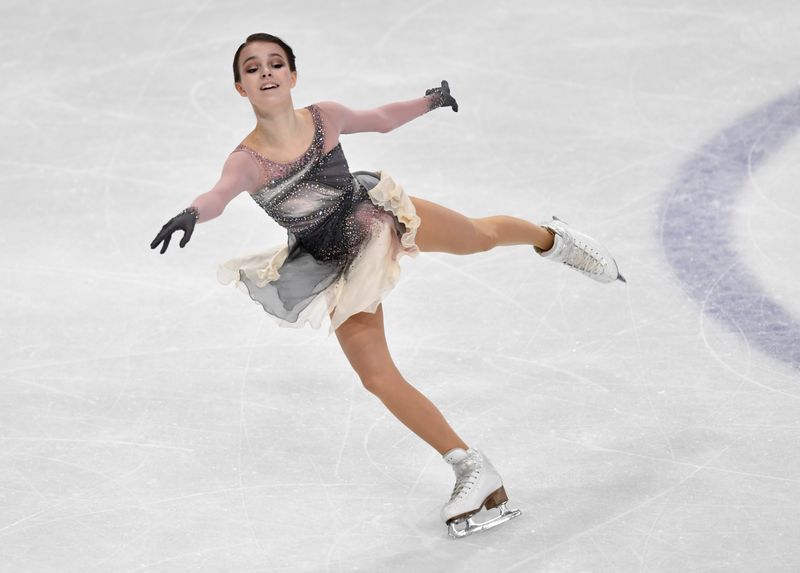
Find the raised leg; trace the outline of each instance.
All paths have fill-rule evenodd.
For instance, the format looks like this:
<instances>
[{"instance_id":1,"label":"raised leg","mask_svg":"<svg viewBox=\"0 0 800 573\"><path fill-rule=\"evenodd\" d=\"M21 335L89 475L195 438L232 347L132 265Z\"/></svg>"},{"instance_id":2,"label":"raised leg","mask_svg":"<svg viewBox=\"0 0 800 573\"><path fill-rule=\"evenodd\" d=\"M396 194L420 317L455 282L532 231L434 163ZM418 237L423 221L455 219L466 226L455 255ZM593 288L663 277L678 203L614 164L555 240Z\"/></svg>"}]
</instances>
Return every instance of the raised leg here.
<instances>
[{"instance_id":1,"label":"raised leg","mask_svg":"<svg viewBox=\"0 0 800 573\"><path fill-rule=\"evenodd\" d=\"M541 226L512 216L500 215L478 218L469 218L457 212L427 200L415 197L410 197L422 222L416 235L416 243L421 251L443 252L462 255L486 251L502 245L533 245L545 252L553 246L553 234Z\"/></svg>"},{"instance_id":2,"label":"raised leg","mask_svg":"<svg viewBox=\"0 0 800 573\"><path fill-rule=\"evenodd\" d=\"M366 389L378 397L399 420L442 455L455 448L468 448L461 438L454 432L441 413L427 398L404 379L396 367L390 355L385 338L382 305L373 313L360 313L351 317L335 331L343 351Z\"/></svg>"},{"instance_id":3,"label":"raised leg","mask_svg":"<svg viewBox=\"0 0 800 573\"><path fill-rule=\"evenodd\" d=\"M470 218L435 203L415 197L411 198L421 222L416 237L416 243L421 251L432 251L463 255L489 250L501 245L532 245L542 257L556 263L562 263L599 282L607 283L617 281L626 282L608 249L591 237L577 231L556 217L544 227L515 217L502 215L479 218Z\"/></svg>"}]
</instances>

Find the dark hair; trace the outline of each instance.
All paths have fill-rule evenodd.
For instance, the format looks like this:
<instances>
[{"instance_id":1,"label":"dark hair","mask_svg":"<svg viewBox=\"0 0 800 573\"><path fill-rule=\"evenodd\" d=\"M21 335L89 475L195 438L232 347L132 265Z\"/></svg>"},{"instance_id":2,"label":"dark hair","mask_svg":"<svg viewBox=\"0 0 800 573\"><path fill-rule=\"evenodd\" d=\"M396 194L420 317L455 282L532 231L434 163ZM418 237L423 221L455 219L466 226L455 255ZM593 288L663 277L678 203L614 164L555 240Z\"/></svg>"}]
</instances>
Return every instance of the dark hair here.
<instances>
[{"instance_id":1,"label":"dark hair","mask_svg":"<svg viewBox=\"0 0 800 573\"><path fill-rule=\"evenodd\" d=\"M270 34L262 33L256 33L248 36L245 42L239 46L235 54L233 65L233 69L235 82L241 82L241 77L239 69L239 60L241 52L248 44L255 42L270 42L280 45L287 54L290 71L296 72L295 57L292 48L281 39Z\"/></svg>"}]
</instances>

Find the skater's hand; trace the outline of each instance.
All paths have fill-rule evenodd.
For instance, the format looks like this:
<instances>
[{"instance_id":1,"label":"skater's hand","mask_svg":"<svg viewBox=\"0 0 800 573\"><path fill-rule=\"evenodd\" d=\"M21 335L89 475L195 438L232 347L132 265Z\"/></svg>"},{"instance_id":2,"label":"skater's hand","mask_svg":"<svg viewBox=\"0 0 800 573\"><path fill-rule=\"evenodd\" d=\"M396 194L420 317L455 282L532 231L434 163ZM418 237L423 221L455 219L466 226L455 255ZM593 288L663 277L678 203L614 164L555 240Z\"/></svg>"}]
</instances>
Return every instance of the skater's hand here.
<instances>
[{"instance_id":1,"label":"skater's hand","mask_svg":"<svg viewBox=\"0 0 800 573\"><path fill-rule=\"evenodd\" d=\"M155 249L163 240L163 246L159 254L165 253L171 239L172 233L178 230L182 230L184 234L179 244L182 249L191 238L196 221L198 217L198 213L196 208L191 207L186 209L168 221L161 229L150 245L151 249Z\"/></svg>"},{"instance_id":2,"label":"skater's hand","mask_svg":"<svg viewBox=\"0 0 800 573\"><path fill-rule=\"evenodd\" d=\"M451 107L455 113L458 111L458 104L451 94L448 82L446 80L442 80L441 87L432 88L425 91L425 96L431 96L430 109L432 110L441 107Z\"/></svg>"}]
</instances>

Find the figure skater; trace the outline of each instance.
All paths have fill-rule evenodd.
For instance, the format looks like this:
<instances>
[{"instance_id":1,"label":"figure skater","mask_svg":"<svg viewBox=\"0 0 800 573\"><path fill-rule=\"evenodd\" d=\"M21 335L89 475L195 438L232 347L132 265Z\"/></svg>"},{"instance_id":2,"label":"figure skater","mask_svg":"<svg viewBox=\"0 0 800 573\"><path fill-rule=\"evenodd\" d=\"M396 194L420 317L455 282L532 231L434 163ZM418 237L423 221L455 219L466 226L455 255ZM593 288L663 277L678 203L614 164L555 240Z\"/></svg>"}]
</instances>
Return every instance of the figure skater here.
<instances>
[{"instance_id":1,"label":"figure skater","mask_svg":"<svg viewBox=\"0 0 800 573\"><path fill-rule=\"evenodd\" d=\"M196 223L215 219L233 198L245 190L273 220L288 231L287 243L271 250L227 261L219 267L219 280L225 284L234 282L282 325L319 327L328 319L346 357L367 390L376 395L403 424L438 451L453 468L457 479L449 500L440 513L451 537L461 537L501 524L521 513L506 507L507 497L501 477L484 454L470 447L454 431L438 409L402 377L391 357L384 334L382 302L400 278L399 257L424 252L442 252L463 255L487 251L502 245L531 245L541 257L567 265L600 282L623 280L612 257L599 243L556 219L540 225L506 215L470 218L432 202L407 195L387 172L351 172L339 141L340 135L361 132L388 132L439 107L459 108L445 80L419 98L387 104L372 110L356 111L329 100L295 110L291 92L298 80L293 49L277 36L260 33L251 35L237 50L232 64L236 91L251 102L257 124L225 161L219 181L163 226L150 246L166 251L174 231L183 230L180 248L188 244ZM501 514L483 523L475 523L471 517L482 509L499 509Z\"/></svg>"}]
</instances>

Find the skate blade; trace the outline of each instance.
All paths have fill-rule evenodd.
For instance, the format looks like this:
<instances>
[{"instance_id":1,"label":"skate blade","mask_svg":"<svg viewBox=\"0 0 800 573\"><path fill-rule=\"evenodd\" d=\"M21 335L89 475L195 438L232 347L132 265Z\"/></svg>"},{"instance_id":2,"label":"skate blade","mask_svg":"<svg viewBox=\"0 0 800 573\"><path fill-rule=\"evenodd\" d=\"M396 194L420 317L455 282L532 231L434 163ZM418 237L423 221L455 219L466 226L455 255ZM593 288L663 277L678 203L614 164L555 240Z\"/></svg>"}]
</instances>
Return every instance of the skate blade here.
<instances>
[{"instance_id":1,"label":"skate blade","mask_svg":"<svg viewBox=\"0 0 800 573\"><path fill-rule=\"evenodd\" d=\"M618 280L626 284L627 284L627 281L623 275L618 273L617 280Z\"/></svg>"},{"instance_id":2,"label":"skate blade","mask_svg":"<svg viewBox=\"0 0 800 573\"><path fill-rule=\"evenodd\" d=\"M448 523L448 533L451 538L456 539L466 537L475 533L482 532L502 524L522 514L520 509L510 510L507 508L506 503L502 503L498 507L501 513L500 515L488 521L480 523L475 523L471 517L464 519L455 520ZM463 528L459 528L463 524L467 525Z\"/></svg>"}]
</instances>

